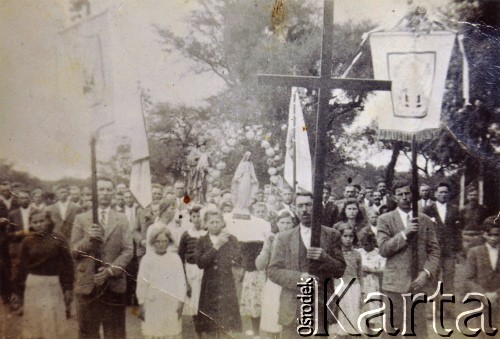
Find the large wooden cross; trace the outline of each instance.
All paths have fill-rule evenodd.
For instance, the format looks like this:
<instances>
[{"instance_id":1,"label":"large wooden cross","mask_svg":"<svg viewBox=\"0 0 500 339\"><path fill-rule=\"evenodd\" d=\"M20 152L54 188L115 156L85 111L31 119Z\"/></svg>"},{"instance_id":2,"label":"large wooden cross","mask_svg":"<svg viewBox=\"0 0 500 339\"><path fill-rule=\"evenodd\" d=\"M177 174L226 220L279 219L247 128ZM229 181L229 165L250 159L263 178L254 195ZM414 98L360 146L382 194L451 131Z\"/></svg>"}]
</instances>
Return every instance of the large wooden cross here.
<instances>
[{"instance_id":1,"label":"large wooden cross","mask_svg":"<svg viewBox=\"0 0 500 339\"><path fill-rule=\"evenodd\" d=\"M333 0L324 0L324 8L323 31L320 76L261 75L257 76L259 85L291 86L313 88L318 88L318 105L317 114L315 148L314 157L314 177L313 192L314 198L313 207L312 226L311 247L320 247L321 227L322 201L322 195L324 180L324 173L327 139L326 140L328 125L327 120L332 89L339 88L350 90L357 90L372 91L374 90L391 91L391 81L380 81L369 79L335 78L331 78L333 62L332 58L333 48Z\"/></svg>"}]
</instances>

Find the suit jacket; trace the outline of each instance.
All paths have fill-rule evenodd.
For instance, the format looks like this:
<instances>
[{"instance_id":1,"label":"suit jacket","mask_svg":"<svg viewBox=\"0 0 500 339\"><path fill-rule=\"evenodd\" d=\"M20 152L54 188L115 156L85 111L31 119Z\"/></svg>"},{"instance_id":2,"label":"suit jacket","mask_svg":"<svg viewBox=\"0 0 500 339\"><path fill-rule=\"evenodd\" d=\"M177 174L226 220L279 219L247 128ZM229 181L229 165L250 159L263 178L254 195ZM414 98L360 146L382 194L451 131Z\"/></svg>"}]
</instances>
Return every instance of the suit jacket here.
<instances>
[{"instance_id":1,"label":"suit jacket","mask_svg":"<svg viewBox=\"0 0 500 339\"><path fill-rule=\"evenodd\" d=\"M435 221L435 232L440 246L442 258L452 257L458 252L462 251L462 232L459 212L457 208L448 203L446 210L445 220L442 222L437 209L436 204L431 205L426 207L423 212Z\"/></svg>"},{"instance_id":2,"label":"suit jacket","mask_svg":"<svg viewBox=\"0 0 500 339\"><path fill-rule=\"evenodd\" d=\"M69 201L64 219L61 214L58 202L55 203L47 207L47 211L49 211L55 224L54 231L58 232L64 235L67 239L71 239L71 235L76 215L81 212L81 206L70 201Z\"/></svg>"},{"instance_id":3,"label":"suit jacket","mask_svg":"<svg viewBox=\"0 0 500 339\"><path fill-rule=\"evenodd\" d=\"M145 253L145 246L142 245L142 240L146 240L147 231L148 227L154 223L155 217L152 210L152 206L150 205L145 208L138 208L136 215L136 221L137 223L134 229L133 234L134 241L136 245L136 256L142 257Z\"/></svg>"},{"instance_id":4,"label":"suit jacket","mask_svg":"<svg viewBox=\"0 0 500 339\"><path fill-rule=\"evenodd\" d=\"M421 200L418 200L418 206L419 212L421 212L425 213L424 210L424 208L429 207L435 204L435 203L436 202L431 199L428 200L428 205L426 206L422 205L424 204L424 200L423 199L419 199Z\"/></svg>"},{"instance_id":5,"label":"suit jacket","mask_svg":"<svg viewBox=\"0 0 500 339\"><path fill-rule=\"evenodd\" d=\"M303 272L299 267L299 253L301 240L300 233L300 227L298 226L291 230L285 231L278 234L274 241L270 262L268 268L268 275L270 280L283 287L280 297L279 323L283 325L287 325L295 321L297 308L299 307L299 302L297 298L298 290L297 283L301 282L300 277ZM340 278L345 271L346 265L341 249L340 235L338 231L326 227L322 227L321 232L321 240L320 247L326 251L328 257L324 259L321 266L320 279L331 278Z\"/></svg>"},{"instance_id":6,"label":"suit jacket","mask_svg":"<svg viewBox=\"0 0 500 339\"><path fill-rule=\"evenodd\" d=\"M384 196L383 196L381 201L381 205L384 206L384 205L388 207L389 211L392 211L396 209L397 207L397 203L394 196L390 193L389 192Z\"/></svg>"},{"instance_id":7,"label":"suit jacket","mask_svg":"<svg viewBox=\"0 0 500 339\"><path fill-rule=\"evenodd\" d=\"M10 212L9 215L8 220L9 218L10 224L8 230L9 233L12 233L20 231L24 229L23 220L20 208Z\"/></svg>"},{"instance_id":8,"label":"suit jacket","mask_svg":"<svg viewBox=\"0 0 500 339\"><path fill-rule=\"evenodd\" d=\"M10 212L9 215L10 226L8 230L9 236L9 252L11 257L18 257L20 253L20 248L21 242L24 238L26 234L17 233L24 230L23 220L20 208ZM31 212L36 208L31 208L30 211Z\"/></svg>"},{"instance_id":9,"label":"suit jacket","mask_svg":"<svg viewBox=\"0 0 500 339\"><path fill-rule=\"evenodd\" d=\"M387 259L385 268L383 273L382 288L387 291L397 293L406 293L410 291L410 287L412 280L412 252L407 241L403 236L402 232L405 228L398 211L395 210L384 214L379 217L377 227L377 238L380 254ZM418 218L419 226L418 237L414 237L409 241L418 239L418 253L417 257L418 267L418 271L426 270L431 273L431 278L436 279L440 261L440 251L438 241L437 241L432 220L427 216L423 214L419 214ZM428 279L427 284L429 288L433 282L433 279Z\"/></svg>"},{"instance_id":10,"label":"suit jacket","mask_svg":"<svg viewBox=\"0 0 500 339\"><path fill-rule=\"evenodd\" d=\"M110 268L114 274L108 281L108 288L115 293L124 293L126 290L126 284L125 269L133 256L133 245L132 238L128 222L124 214L115 211L111 209L108 216L108 223L104 231L104 236L102 244L98 241L89 238L88 231L92 224L92 210L77 215L71 239L72 253L75 260L76 272L75 293L79 294L88 295L93 291L95 286L93 280L97 264ZM96 262L95 256L100 256L102 262Z\"/></svg>"},{"instance_id":11,"label":"suit jacket","mask_svg":"<svg viewBox=\"0 0 500 339\"><path fill-rule=\"evenodd\" d=\"M0 264L10 265L9 252L9 232L10 226L9 217L9 213L17 209L19 206L16 199L12 198L12 200L10 208L7 207L1 199L0 202Z\"/></svg>"},{"instance_id":12,"label":"suit jacket","mask_svg":"<svg viewBox=\"0 0 500 339\"><path fill-rule=\"evenodd\" d=\"M324 207L323 206L322 217L322 225L325 226L332 228L335 223L339 215L339 211L337 205L332 201L328 201Z\"/></svg>"},{"instance_id":13,"label":"suit jacket","mask_svg":"<svg viewBox=\"0 0 500 339\"><path fill-rule=\"evenodd\" d=\"M485 206L481 205L472 206L468 202L460 211L461 219L463 223L464 230L475 231L481 234L484 230L482 224L485 219L488 215L488 210Z\"/></svg>"},{"instance_id":14,"label":"suit jacket","mask_svg":"<svg viewBox=\"0 0 500 339\"><path fill-rule=\"evenodd\" d=\"M480 245L470 249L468 253L465 268L465 282L466 292L476 292L480 293L491 292L495 292L500 293L500 284L498 283L500 279L500 257L497 261L496 268L494 271L491 265L488 252L486 245Z\"/></svg>"}]
</instances>

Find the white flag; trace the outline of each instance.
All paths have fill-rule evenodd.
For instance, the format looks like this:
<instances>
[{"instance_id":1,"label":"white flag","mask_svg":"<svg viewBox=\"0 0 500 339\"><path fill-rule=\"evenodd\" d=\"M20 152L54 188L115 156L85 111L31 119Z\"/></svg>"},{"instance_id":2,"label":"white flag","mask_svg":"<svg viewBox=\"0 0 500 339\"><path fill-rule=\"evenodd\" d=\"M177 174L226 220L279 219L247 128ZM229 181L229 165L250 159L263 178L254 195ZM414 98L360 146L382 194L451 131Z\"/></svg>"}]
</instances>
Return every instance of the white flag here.
<instances>
[{"instance_id":1,"label":"white flag","mask_svg":"<svg viewBox=\"0 0 500 339\"><path fill-rule=\"evenodd\" d=\"M139 111L136 117L136 124L133 133L131 148L131 154L132 166L130 178L130 190L140 205L144 208L151 204L152 200L151 175L150 170L149 148L146 130L142 111Z\"/></svg>"},{"instance_id":2,"label":"white flag","mask_svg":"<svg viewBox=\"0 0 500 339\"><path fill-rule=\"evenodd\" d=\"M305 124L300 101L297 89L293 86L289 110L288 128L286 146L284 177L287 183L292 187L294 182L294 170L297 190L304 190L312 193L312 165L309 144L307 128Z\"/></svg>"}]
</instances>

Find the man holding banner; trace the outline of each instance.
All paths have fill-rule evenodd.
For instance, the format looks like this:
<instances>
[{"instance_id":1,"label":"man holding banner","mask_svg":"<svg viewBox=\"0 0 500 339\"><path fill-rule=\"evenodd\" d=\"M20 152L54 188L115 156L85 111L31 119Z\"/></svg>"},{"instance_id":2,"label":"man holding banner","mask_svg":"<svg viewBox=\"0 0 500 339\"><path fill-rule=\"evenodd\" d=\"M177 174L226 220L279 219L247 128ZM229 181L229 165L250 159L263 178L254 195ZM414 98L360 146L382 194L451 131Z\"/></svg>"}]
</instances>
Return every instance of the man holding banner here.
<instances>
[{"instance_id":1,"label":"man holding banner","mask_svg":"<svg viewBox=\"0 0 500 339\"><path fill-rule=\"evenodd\" d=\"M109 178L101 178L97 180L99 225L92 222L92 210L81 214L76 217L71 239L72 249L76 267L76 279L74 291L77 297L77 305L79 329L79 338L99 338L99 330L102 323L105 338L126 338L125 319L126 302L125 298L126 284L125 269L133 256L133 244L130 229L125 215L114 210L110 206L114 191L114 184Z\"/></svg>"}]
</instances>

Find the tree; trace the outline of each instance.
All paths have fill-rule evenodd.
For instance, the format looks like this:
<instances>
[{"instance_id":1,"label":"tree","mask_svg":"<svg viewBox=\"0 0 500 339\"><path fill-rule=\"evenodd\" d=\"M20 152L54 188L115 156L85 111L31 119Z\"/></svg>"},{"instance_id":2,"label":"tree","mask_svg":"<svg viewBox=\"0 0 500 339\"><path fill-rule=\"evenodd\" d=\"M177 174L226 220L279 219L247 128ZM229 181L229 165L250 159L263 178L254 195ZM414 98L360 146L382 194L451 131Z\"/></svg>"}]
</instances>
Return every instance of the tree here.
<instances>
[{"instance_id":1,"label":"tree","mask_svg":"<svg viewBox=\"0 0 500 339\"><path fill-rule=\"evenodd\" d=\"M240 0L225 1L219 0L199 0L200 9L193 12L188 19L189 32L184 36L178 36L165 27L156 27L168 53L178 53L195 62L192 71L196 73L209 72L223 80L227 86L220 94L207 100L210 121L231 122L238 129L254 126L264 126L273 140L284 144L286 130L283 126L287 120L290 95L290 88L270 88L257 85L257 77L259 73L317 75L321 48L320 9L315 2L291 1L283 2L282 15L271 17L272 9L272 2L263 0L251 2ZM350 64L358 47L362 33L370 30L374 26L367 23L356 25L335 25L334 46L342 46L333 52L334 67L332 76L340 76ZM335 115L335 125L327 121L336 136L344 133L342 126L351 123L362 104L365 93L350 92L345 94L344 102L337 102L330 107L331 116ZM307 126L315 126L317 96L316 89L306 89L301 98L304 104L304 113ZM356 77L371 77L370 56L366 52L349 75ZM335 150L333 141L327 160L328 166L327 172L333 177L333 172L341 168L341 158ZM263 173L268 166L271 173L273 168L280 168L278 161L264 155L255 167ZM314 149L314 131L311 127L310 140L311 149ZM279 160L281 154L273 155Z\"/></svg>"}]
</instances>

